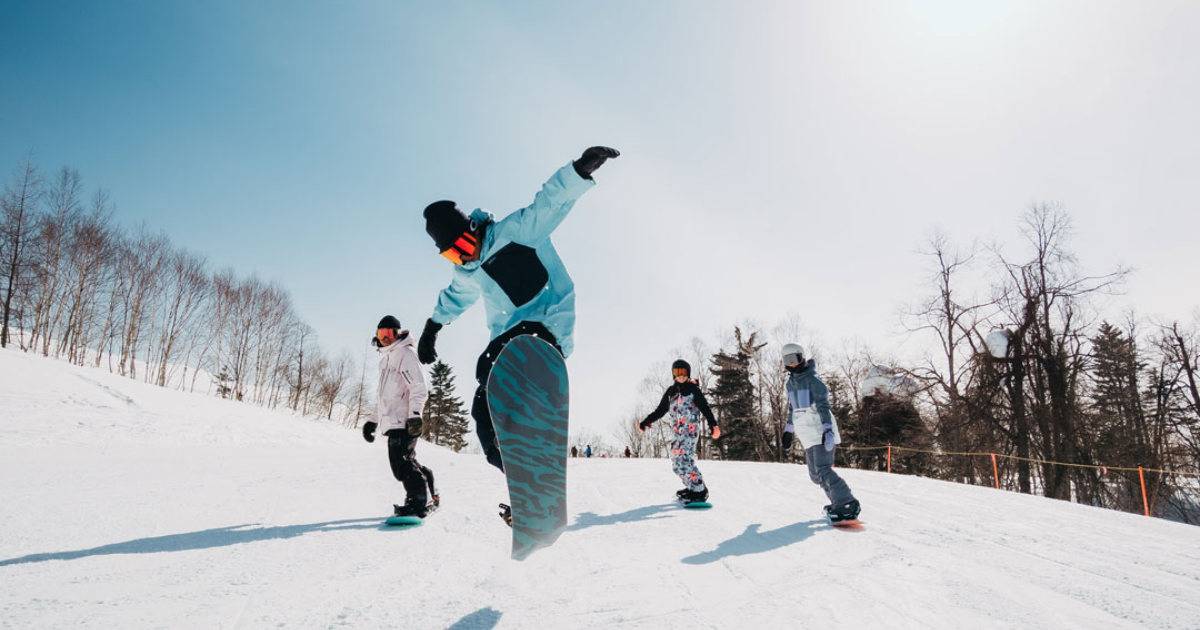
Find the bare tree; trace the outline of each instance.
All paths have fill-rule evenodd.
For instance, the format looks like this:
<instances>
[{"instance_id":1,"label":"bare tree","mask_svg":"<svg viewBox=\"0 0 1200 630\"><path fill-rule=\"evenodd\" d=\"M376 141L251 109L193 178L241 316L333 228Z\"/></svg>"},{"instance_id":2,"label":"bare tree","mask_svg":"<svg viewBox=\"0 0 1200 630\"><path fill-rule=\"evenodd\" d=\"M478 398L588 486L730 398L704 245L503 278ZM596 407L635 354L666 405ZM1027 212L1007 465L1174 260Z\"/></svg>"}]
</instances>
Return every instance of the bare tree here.
<instances>
[{"instance_id":1,"label":"bare tree","mask_svg":"<svg viewBox=\"0 0 1200 630\"><path fill-rule=\"evenodd\" d=\"M29 252L35 224L37 220L36 208L41 195L41 181L39 173L31 161L27 160L20 165L16 175L0 200L0 250L3 254L4 287L2 321L0 325L0 347L8 347L10 330L16 295L24 289L23 284L27 282L32 263Z\"/></svg>"},{"instance_id":2,"label":"bare tree","mask_svg":"<svg viewBox=\"0 0 1200 630\"><path fill-rule=\"evenodd\" d=\"M59 353L65 351L69 361L81 365L85 362L89 343L88 334L98 318L98 299L102 288L109 285L105 276L114 253L110 223L112 211L107 193L101 190L94 195L91 214L81 217L72 225L66 247L64 274L68 280L64 283L67 289L64 305L67 313L62 334L58 342Z\"/></svg>"},{"instance_id":3,"label":"bare tree","mask_svg":"<svg viewBox=\"0 0 1200 630\"><path fill-rule=\"evenodd\" d=\"M37 231L37 246L38 250L36 269L38 295L34 303L34 317L31 344L37 344L40 340L42 355L48 356L61 310L57 308L61 295L63 258L66 242L72 227L81 212L80 200L82 181L78 172L64 166L46 192L47 211L42 215Z\"/></svg>"},{"instance_id":4,"label":"bare tree","mask_svg":"<svg viewBox=\"0 0 1200 630\"><path fill-rule=\"evenodd\" d=\"M124 299L122 340L118 368L119 373L133 378L137 377L137 361L138 349L141 343L156 300L161 293L163 271L171 246L164 235L150 233L143 227L134 236L120 254L121 260L118 270L126 276L128 291Z\"/></svg>"},{"instance_id":5,"label":"bare tree","mask_svg":"<svg viewBox=\"0 0 1200 630\"><path fill-rule=\"evenodd\" d=\"M1029 403L1044 459L1074 463L1087 463L1091 460L1080 435L1080 379L1086 367L1086 313L1091 295L1115 290L1129 272L1123 269L1093 277L1078 272L1076 259L1068 247L1072 229L1069 217L1059 206L1042 204L1033 207L1024 215L1021 233L1032 251L1027 262L1014 263L998 252L997 257L1008 280L1004 292L1009 313L1021 313L1017 326L1021 354L1029 358ZM1043 493L1047 496L1070 499L1072 487L1093 497L1099 490L1099 480L1085 469L1072 469L1046 464L1042 470Z\"/></svg>"},{"instance_id":6,"label":"bare tree","mask_svg":"<svg viewBox=\"0 0 1200 630\"><path fill-rule=\"evenodd\" d=\"M167 272L166 297L162 311L162 319L158 327L159 333L156 383L161 386L168 385L169 371L179 351L181 335L190 335L210 289L210 282L204 259L185 251L176 251L169 254L166 265Z\"/></svg>"},{"instance_id":7,"label":"bare tree","mask_svg":"<svg viewBox=\"0 0 1200 630\"><path fill-rule=\"evenodd\" d=\"M335 407L341 400L348 383L350 370L353 360L349 355L343 353L329 365L329 369L323 374L323 378L318 387L320 404L324 409L323 414L327 420L332 420L333 411Z\"/></svg>"}]
</instances>

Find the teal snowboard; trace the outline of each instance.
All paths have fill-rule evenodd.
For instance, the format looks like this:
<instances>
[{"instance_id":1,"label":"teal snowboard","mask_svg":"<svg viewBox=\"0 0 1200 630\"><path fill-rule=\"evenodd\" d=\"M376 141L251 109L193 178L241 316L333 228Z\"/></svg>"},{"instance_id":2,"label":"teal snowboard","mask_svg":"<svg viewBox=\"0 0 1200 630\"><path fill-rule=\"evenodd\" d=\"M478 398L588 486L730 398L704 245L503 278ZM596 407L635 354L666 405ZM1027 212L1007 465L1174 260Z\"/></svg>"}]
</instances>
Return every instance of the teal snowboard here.
<instances>
[{"instance_id":1,"label":"teal snowboard","mask_svg":"<svg viewBox=\"0 0 1200 630\"><path fill-rule=\"evenodd\" d=\"M704 501L705 502L698 502L684 503L683 506L686 509L707 509L712 508L712 504L708 502Z\"/></svg>"},{"instance_id":2,"label":"teal snowboard","mask_svg":"<svg viewBox=\"0 0 1200 630\"><path fill-rule=\"evenodd\" d=\"M409 527L419 525L423 522L422 518L415 516L393 516L386 519L385 524L389 526L407 526Z\"/></svg>"},{"instance_id":3,"label":"teal snowboard","mask_svg":"<svg viewBox=\"0 0 1200 630\"><path fill-rule=\"evenodd\" d=\"M508 485L512 512L512 559L523 560L538 548L552 545L566 527L566 467L568 440L568 379L564 359L553 346L537 337L522 334L507 343L494 364L487 383L488 403L498 440Z\"/></svg>"}]
</instances>

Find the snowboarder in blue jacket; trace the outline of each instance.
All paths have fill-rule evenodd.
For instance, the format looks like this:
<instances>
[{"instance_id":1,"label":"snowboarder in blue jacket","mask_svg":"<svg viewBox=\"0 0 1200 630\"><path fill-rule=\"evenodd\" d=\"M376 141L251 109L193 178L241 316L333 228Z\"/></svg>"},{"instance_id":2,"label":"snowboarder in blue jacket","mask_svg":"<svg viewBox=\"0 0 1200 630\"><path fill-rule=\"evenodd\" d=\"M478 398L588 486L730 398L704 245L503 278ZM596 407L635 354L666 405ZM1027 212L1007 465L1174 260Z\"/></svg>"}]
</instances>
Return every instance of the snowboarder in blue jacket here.
<instances>
[{"instance_id":1,"label":"snowboarder in blue jacket","mask_svg":"<svg viewBox=\"0 0 1200 630\"><path fill-rule=\"evenodd\" d=\"M825 506L826 516L832 524L856 520L861 508L847 484L833 468L836 444L841 442L836 421L830 410L828 388L815 372L815 360L805 358L804 351L800 344L790 343L782 348L784 368L790 373L786 386L789 409L789 420L784 435L784 449L790 448L792 436L800 440L811 480L822 488L831 503Z\"/></svg>"},{"instance_id":2,"label":"snowboarder in blue jacket","mask_svg":"<svg viewBox=\"0 0 1200 630\"><path fill-rule=\"evenodd\" d=\"M706 420L714 440L720 438L720 428L698 384L691 379L690 364L681 358L672 363L672 377L674 382L664 393L657 408L638 424L640 431L648 430L656 421L669 413L674 438L670 446L673 472L684 482L684 488L676 492L676 496L685 503L707 502L708 488L695 462L695 450L702 431L701 416Z\"/></svg>"},{"instance_id":3,"label":"snowboarder in blue jacket","mask_svg":"<svg viewBox=\"0 0 1200 630\"><path fill-rule=\"evenodd\" d=\"M491 341L476 363L477 386L471 411L486 460L503 471L503 464L488 406L486 384L494 362L507 342L520 335L534 335L552 344L566 359L573 350L574 307L575 287L550 238L583 193L595 185L592 175L607 160L620 155L615 149L597 146L586 149L580 158L558 169L535 196L533 202L498 221L490 214L478 208L468 216L452 201L444 200L430 204L424 211L426 230L442 256L454 264L451 284L440 292L434 312L426 323L418 344L419 361L429 364L436 360L436 340L439 332L483 296Z\"/></svg>"}]
</instances>

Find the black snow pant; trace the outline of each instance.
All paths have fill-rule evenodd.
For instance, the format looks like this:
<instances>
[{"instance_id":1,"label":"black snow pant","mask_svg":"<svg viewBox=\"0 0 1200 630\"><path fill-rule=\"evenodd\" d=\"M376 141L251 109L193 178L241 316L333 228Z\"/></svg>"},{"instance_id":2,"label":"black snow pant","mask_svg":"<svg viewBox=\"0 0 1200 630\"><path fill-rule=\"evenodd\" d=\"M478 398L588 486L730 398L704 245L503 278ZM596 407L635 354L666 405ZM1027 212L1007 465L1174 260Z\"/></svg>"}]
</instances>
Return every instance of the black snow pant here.
<instances>
[{"instance_id":1,"label":"black snow pant","mask_svg":"<svg viewBox=\"0 0 1200 630\"><path fill-rule=\"evenodd\" d=\"M487 400L487 381L495 361L506 344L517 336L524 335L534 335L552 344L561 354L563 350L558 346L556 337L540 322L523 321L491 341L477 362L476 375L478 386L472 403L471 414L476 424L476 432L487 460L492 465L503 471L503 464Z\"/></svg>"},{"instance_id":2,"label":"black snow pant","mask_svg":"<svg viewBox=\"0 0 1200 630\"><path fill-rule=\"evenodd\" d=\"M415 456L415 448L419 438L411 436L405 429L395 429L387 432L389 461L394 477L404 485L407 501L424 505L429 502L429 494L437 494L434 484L432 471L418 463Z\"/></svg>"}]
</instances>

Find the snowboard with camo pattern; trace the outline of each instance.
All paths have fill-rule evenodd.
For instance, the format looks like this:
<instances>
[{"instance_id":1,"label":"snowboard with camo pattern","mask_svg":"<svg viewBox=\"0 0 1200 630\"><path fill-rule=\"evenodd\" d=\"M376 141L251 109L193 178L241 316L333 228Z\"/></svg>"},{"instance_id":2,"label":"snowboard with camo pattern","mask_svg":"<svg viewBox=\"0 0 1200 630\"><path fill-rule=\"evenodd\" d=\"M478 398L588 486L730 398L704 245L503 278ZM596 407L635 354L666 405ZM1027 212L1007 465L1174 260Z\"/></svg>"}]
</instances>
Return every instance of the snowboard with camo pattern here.
<instances>
[{"instance_id":1,"label":"snowboard with camo pattern","mask_svg":"<svg viewBox=\"0 0 1200 630\"><path fill-rule=\"evenodd\" d=\"M512 515L512 558L522 560L538 549L553 544L566 527L566 466L568 447L568 379L564 359L550 343L530 335L521 335L510 341L499 354L488 378L487 389L488 403L498 440L508 485Z\"/></svg>"}]
</instances>

